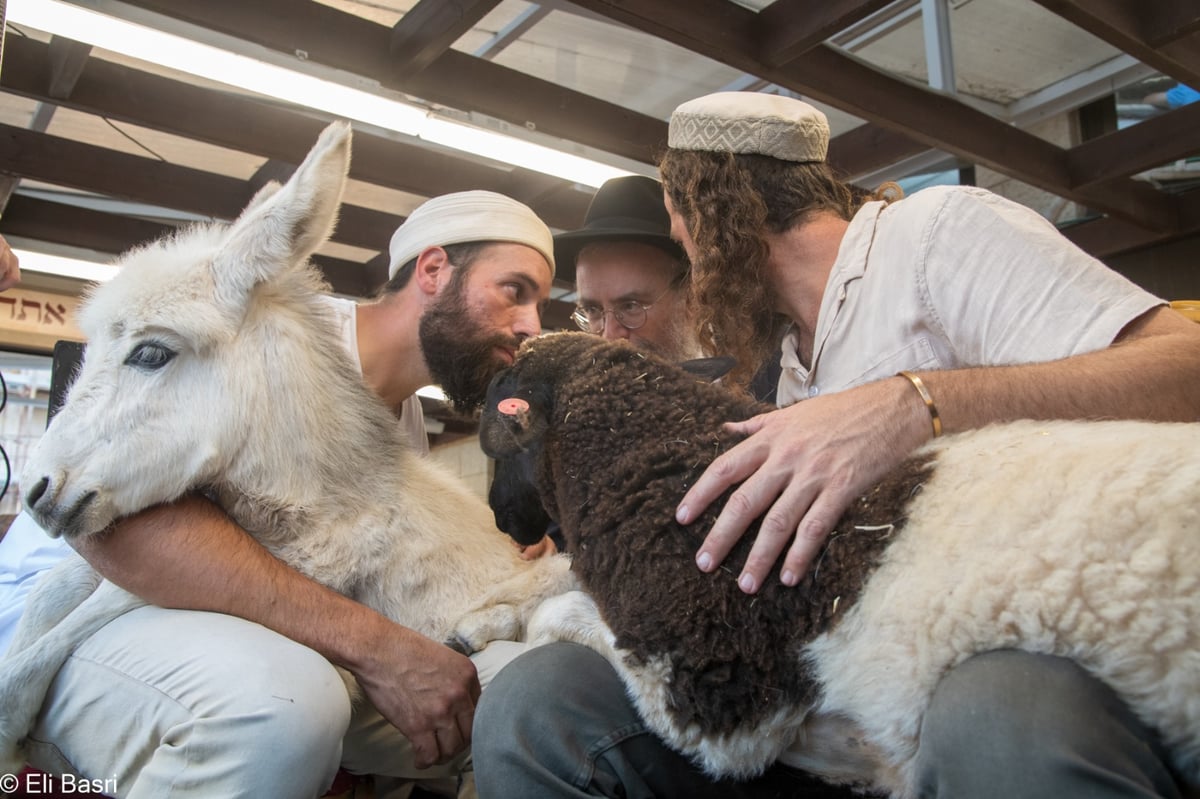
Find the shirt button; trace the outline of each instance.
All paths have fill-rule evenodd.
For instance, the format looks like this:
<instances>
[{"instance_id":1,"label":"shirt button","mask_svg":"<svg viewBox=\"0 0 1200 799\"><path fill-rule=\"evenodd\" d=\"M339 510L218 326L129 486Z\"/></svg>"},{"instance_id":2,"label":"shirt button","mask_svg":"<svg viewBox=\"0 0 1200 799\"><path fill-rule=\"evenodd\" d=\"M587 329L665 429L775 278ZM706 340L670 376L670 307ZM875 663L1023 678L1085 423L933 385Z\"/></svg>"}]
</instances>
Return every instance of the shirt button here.
<instances>
[{"instance_id":1,"label":"shirt button","mask_svg":"<svg viewBox=\"0 0 1200 799\"><path fill-rule=\"evenodd\" d=\"M811 386L808 390L808 396L813 397L817 396L820 392L819 386Z\"/></svg>"},{"instance_id":2,"label":"shirt button","mask_svg":"<svg viewBox=\"0 0 1200 799\"><path fill-rule=\"evenodd\" d=\"M847 291L844 285L839 287L837 296L838 302L844 302L847 295Z\"/></svg>"}]
</instances>

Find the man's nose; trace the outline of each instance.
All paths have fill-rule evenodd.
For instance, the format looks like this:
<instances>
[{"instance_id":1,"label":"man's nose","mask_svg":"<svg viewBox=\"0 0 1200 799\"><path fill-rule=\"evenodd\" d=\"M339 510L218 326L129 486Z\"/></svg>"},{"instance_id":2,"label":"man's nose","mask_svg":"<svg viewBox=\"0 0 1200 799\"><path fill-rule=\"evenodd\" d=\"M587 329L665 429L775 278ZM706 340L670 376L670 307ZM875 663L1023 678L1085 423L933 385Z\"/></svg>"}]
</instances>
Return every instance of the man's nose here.
<instances>
[{"instance_id":1,"label":"man's nose","mask_svg":"<svg viewBox=\"0 0 1200 799\"><path fill-rule=\"evenodd\" d=\"M512 327L513 334L521 340L541 335L542 329L540 314L537 305L519 306Z\"/></svg>"},{"instance_id":2,"label":"man's nose","mask_svg":"<svg viewBox=\"0 0 1200 799\"><path fill-rule=\"evenodd\" d=\"M606 313L602 335L606 339L628 339L631 331L617 320L615 313Z\"/></svg>"}]
</instances>

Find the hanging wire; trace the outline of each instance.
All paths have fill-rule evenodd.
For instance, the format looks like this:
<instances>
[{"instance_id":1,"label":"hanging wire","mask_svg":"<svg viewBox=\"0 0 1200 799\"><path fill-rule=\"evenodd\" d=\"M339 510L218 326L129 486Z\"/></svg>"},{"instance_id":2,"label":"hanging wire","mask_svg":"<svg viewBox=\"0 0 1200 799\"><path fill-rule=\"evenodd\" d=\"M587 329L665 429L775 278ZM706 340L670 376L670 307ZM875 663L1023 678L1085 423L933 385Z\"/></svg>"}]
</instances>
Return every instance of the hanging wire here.
<instances>
[{"instance_id":1,"label":"hanging wire","mask_svg":"<svg viewBox=\"0 0 1200 799\"><path fill-rule=\"evenodd\" d=\"M125 138L163 163L167 163L167 159L120 127L109 118L102 116L101 119L112 129Z\"/></svg>"},{"instance_id":2,"label":"hanging wire","mask_svg":"<svg viewBox=\"0 0 1200 799\"><path fill-rule=\"evenodd\" d=\"M2 445L0 445L0 457L3 461L4 467L4 477L3 486L0 490L0 501L6 495L11 483L12 473L10 460ZM7 407L8 395L7 384L1 372L0 375L0 413Z\"/></svg>"}]
</instances>

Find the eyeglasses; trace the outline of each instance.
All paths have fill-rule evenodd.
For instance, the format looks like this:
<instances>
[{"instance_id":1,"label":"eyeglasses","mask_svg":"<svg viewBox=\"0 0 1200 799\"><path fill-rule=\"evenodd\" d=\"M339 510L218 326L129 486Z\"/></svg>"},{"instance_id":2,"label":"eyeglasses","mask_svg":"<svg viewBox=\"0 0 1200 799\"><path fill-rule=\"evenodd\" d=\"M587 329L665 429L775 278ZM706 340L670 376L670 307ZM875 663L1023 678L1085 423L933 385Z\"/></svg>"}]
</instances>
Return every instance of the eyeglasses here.
<instances>
[{"instance_id":1,"label":"eyeglasses","mask_svg":"<svg viewBox=\"0 0 1200 799\"><path fill-rule=\"evenodd\" d=\"M571 317L581 330L586 332L603 333L607 314L612 313L617 323L629 330L634 330L643 326L647 319L647 311L675 287L673 283L661 294L651 302L645 303L635 300L623 300L610 310L597 305L577 306Z\"/></svg>"}]
</instances>

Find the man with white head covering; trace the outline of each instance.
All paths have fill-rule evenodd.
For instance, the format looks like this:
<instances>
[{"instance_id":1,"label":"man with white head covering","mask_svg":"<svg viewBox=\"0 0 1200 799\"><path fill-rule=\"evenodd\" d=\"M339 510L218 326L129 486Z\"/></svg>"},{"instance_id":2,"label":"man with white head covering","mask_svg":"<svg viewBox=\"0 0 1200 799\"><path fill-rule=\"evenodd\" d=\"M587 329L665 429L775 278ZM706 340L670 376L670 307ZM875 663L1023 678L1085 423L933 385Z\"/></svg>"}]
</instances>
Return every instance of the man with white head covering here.
<instances>
[{"instance_id":1,"label":"man with white head covering","mask_svg":"<svg viewBox=\"0 0 1200 799\"><path fill-rule=\"evenodd\" d=\"M203 497L192 497L124 519L103 536L92 537L82 553L104 576L154 604L130 612L87 639L60 670L27 746L33 764L50 773L113 776L106 793L156 797L319 796L341 764L353 772L416 780L454 779L466 761L474 707L482 683L523 646L498 641L470 660L308 579L279 562ZM392 238L389 280L375 301L362 304L331 297L348 353L360 366L364 381L393 409L418 449L428 451L417 388L441 381L457 407L468 409L481 403L490 375L511 361L521 340L540 333L539 307L548 299L554 269L552 233L529 208L498 193L471 191L434 198L415 210ZM331 661L353 672L369 700L353 708Z\"/></svg>"},{"instance_id":2,"label":"man with white head covering","mask_svg":"<svg viewBox=\"0 0 1200 799\"><path fill-rule=\"evenodd\" d=\"M674 111L660 171L673 236L689 256L697 333L705 346L739 359L730 381L743 383L782 338L779 409L729 427L746 438L715 461L681 499L677 520L690 525L723 491L734 490L697 554L697 567L709 573L723 567L749 596L770 579L792 587L801 581L847 504L931 437L1017 418L1139 418L1196 422L1195 386L1200 385L1200 328L1077 248L1032 210L975 187L932 187L899 201L889 190L867 197L835 177L825 160L830 131L823 112L796 99L748 92L721 92L686 102ZM1108 689L1071 661L1004 650L976 655L944 676L922 725L918 765L922 797L1180 796L1157 740ZM771 796L776 787L713 785L647 732L606 661L583 647L558 642L532 650L499 675L479 708L474 747L481 796L665 796L684 784L688 796ZM745 564L733 569L721 563L754 518L766 514ZM522 676L537 673L536 693L546 701L534 706ZM792 796L819 795L797 787Z\"/></svg>"}]
</instances>

